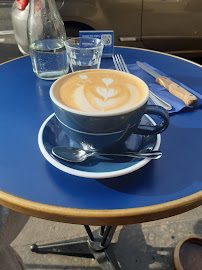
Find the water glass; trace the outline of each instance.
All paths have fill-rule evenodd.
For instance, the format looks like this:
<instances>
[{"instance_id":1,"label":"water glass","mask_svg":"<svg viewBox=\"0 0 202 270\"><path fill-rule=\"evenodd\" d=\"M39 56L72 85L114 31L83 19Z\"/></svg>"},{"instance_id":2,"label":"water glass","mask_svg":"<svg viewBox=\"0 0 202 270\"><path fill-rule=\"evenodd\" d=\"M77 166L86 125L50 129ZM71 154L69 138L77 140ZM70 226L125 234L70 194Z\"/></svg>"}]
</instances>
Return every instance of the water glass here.
<instances>
[{"instance_id":1,"label":"water glass","mask_svg":"<svg viewBox=\"0 0 202 270\"><path fill-rule=\"evenodd\" d=\"M65 41L65 45L67 54L72 72L88 69L99 69L103 50L104 45L102 41L97 38L80 37L76 38L72 38Z\"/></svg>"}]
</instances>

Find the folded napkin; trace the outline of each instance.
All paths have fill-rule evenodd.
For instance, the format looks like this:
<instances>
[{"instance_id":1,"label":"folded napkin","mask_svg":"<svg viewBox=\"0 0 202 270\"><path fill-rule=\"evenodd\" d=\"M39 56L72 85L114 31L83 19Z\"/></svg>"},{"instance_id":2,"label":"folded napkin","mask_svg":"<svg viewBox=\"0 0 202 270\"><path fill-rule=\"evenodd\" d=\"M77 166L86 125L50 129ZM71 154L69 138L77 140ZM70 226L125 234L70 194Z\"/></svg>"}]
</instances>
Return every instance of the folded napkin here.
<instances>
[{"instance_id":1,"label":"folded napkin","mask_svg":"<svg viewBox=\"0 0 202 270\"><path fill-rule=\"evenodd\" d=\"M166 76L174 82L178 84L185 89L190 92L198 98L197 104L194 106L190 106L186 105L183 101L179 99L170 93L167 89L160 85L155 82L155 78L150 75L143 70L136 64L131 64L127 65L128 69L129 69L130 73L140 78L144 81L145 81L151 91L158 96L173 106L172 110L168 111L170 113L169 114L178 112L187 107L188 108L194 108L194 109L202 106L202 95L180 82L175 80L164 73L144 62L144 64L158 73L162 76ZM149 104L153 104L153 103L149 98Z\"/></svg>"}]
</instances>

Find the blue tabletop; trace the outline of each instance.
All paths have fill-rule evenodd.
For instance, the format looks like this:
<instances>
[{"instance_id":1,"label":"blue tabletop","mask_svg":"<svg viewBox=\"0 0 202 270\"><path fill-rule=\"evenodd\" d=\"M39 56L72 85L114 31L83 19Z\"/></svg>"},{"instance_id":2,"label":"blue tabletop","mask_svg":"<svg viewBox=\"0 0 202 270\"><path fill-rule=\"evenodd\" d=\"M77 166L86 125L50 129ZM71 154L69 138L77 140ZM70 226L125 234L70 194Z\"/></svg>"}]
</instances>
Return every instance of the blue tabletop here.
<instances>
[{"instance_id":1,"label":"blue tabletop","mask_svg":"<svg viewBox=\"0 0 202 270\"><path fill-rule=\"evenodd\" d=\"M125 176L107 179L98 179L84 178L68 174L59 170L48 163L39 150L37 138L40 127L47 117L52 114L53 110L49 96L49 89L53 81L46 81L38 79L33 72L29 55L4 64L0 68L1 95L0 100L0 120L1 129L0 136L1 144L0 167L0 190L20 198L43 204L64 207L82 209L120 209L144 207L173 201L196 193L201 191L202 185L202 109L186 110L170 116L170 124L167 130L162 134L160 149L164 155L158 160L152 161L142 168ZM119 48L115 48L115 53L121 53L127 64L131 64L138 60L150 64L163 71L171 77L182 82L196 91L202 93L202 68L198 65L176 57L146 50ZM111 59L102 59L101 69L113 65Z\"/></svg>"}]
</instances>

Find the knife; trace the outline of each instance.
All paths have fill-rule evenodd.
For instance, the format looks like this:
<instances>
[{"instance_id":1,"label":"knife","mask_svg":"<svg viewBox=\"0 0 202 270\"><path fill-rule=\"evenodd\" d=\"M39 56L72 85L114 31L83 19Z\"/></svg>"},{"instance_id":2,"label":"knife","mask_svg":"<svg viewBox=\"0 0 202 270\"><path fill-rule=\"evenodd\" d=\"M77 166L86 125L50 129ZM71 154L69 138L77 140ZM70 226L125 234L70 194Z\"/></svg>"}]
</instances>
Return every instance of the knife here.
<instances>
[{"instance_id":1,"label":"knife","mask_svg":"<svg viewBox=\"0 0 202 270\"><path fill-rule=\"evenodd\" d=\"M194 106L197 102L197 97L185 89L168 78L159 74L151 69L149 67L138 61L136 63L139 67L152 76L156 78L156 82L161 85L163 86L172 94L183 101L186 105L190 106Z\"/></svg>"}]
</instances>

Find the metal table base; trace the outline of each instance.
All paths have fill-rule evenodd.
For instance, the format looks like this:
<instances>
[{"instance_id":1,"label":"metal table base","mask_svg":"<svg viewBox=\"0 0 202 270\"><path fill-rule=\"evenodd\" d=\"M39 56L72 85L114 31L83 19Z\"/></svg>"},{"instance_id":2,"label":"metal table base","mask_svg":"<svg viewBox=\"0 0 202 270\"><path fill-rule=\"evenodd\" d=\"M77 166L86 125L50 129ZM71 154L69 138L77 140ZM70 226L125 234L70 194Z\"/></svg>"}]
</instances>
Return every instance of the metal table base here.
<instances>
[{"instance_id":1,"label":"metal table base","mask_svg":"<svg viewBox=\"0 0 202 270\"><path fill-rule=\"evenodd\" d=\"M85 225L85 227L88 237L78 239L74 241L68 240L70 241L65 241L46 244L40 245L33 244L30 251L42 254L47 254L47 253L64 255L69 256L73 256L89 258L94 258L100 265L103 270L120 270L118 263L114 256L108 252L107 248L112 240L114 233L116 229L116 226L101 226L99 231L92 233L92 232L89 226Z\"/></svg>"}]
</instances>

